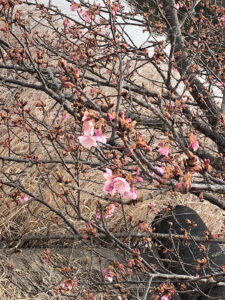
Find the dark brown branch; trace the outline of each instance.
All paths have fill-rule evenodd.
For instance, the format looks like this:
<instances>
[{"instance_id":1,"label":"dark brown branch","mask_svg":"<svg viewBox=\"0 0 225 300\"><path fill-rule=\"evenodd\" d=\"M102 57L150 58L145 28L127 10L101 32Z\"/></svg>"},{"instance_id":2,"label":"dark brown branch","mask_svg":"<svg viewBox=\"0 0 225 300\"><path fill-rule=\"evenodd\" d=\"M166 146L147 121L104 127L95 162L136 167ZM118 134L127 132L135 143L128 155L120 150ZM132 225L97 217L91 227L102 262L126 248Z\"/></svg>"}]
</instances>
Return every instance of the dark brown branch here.
<instances>
[{"instance_id":1,"label":"dark brown branch","mask_svg":"<svg viewBox=\"0 0 225 300\"><path fill-rule=\"evenodd\" d=\"M129 237L137 239L141 239L146 237L150 237L155 239L159 238L160 239L167 239L171 238L176 239L187 241L193 241L201 243L212 243L225 244L225 238L221 238L205 237L207 238L195 236L190 236L174 234L170 234L148 233L140 233L136 232L130 233L125 232L121 232L119 233L112 233L115 237L120 239ZM2 241L6 240L8 244L9 243L19 241L23 242L36 241L63 240L79 240L84 238L80 235L75 234L73 235L66 235L60 234L62 235L30 235L8 239L1 238ZM97 237L102 238L107 237L109 236L105 233L98 233Z\"/></svg>"},{"instance_id":2,"label":"dark brown branch","mask_svg":"<svg viewBox=\"0 0 225 300\"><path fill-rule=\"evenodd\" d=\"M180 54L179 56L175 54L175 58L178 66L178 69L182 77L184 76L187 80L190 85L191 89L190 93L195 100L198 104L202 111L207 112L207 117L210 124L214 127L217 123L217 116L219 112L219 108L215 104L213 101L213 97L209 95L209 94L202 83L192 71L191 73L188 57L186 53L183 38L181 31L174 0L165 0L165 7L166 15L170 25L169 32L170 30L170 35L171 43L175 43L175 52Z\"/></svg>"}]
</instances>

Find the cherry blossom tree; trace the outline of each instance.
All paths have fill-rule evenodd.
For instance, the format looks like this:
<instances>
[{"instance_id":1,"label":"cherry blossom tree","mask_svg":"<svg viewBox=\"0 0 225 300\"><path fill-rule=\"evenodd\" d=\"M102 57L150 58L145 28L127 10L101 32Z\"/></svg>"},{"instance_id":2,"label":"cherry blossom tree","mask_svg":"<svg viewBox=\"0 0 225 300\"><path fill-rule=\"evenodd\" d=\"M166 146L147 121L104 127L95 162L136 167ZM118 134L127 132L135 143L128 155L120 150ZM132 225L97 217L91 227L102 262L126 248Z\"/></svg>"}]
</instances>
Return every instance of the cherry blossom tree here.
<instances>
[{"instance_id":1,"label":"cherry blossom tree","mask_svg":"<svg viewBox=\"0 0 225 300\"><path fill-rule=\"evenodd\" d=\"M198 273L182 275L174 273L163 267L163 261L153 252L154 265L140 253L147 250L151 252L157 234L151 224L159 205L157 201L160 196L168 200L169 210L179 203L179 196L194 197L198 203L212 204L223 212L225 208L225 162L224 112L225 106L225 57L225 7L209 0L152 0L145 4L144 12L140 13L133 2L129 9L125 3L118 1L65 1L70 11L65 12L57 7L57 1L50 1L40 5L40 1L1 0L0 5L0 55L1 105L0 118L2 135L0 141L1 179L1 193L2 205L7 208L7 217L13 212L15 224L9 234L3 230L5 240L25 238L27 242L32 232L37 232L37 239L48 234L48 239L60 236L81 239L84 246L95 248L94 241L113 245L114 254L119 256L100 271L97 283L90 280L89 290L74 274L62 280L55 292L67 295L80 295L85 299L94 299L96 293L101 292L106 299L126 299L132 296L147 299L149 293L157 299L169 299L178 293L187 291L189 282L217 281L217 274L211 268L211 273L201 277ZM223 227L220 233L213 237L208 233L202 239L223 243ZM24 224L32 216L35 226L25 230ZM135 29L142 39L138 46L133 33ZM179 235L176 239L193 238L185 232L183 237ZM139 217L131 215L136 210L140 213ZM199 268L203 268L206 261L198 264ZM132 241L138 238L138 246ZM46 261L51 261L48 253ZM46 228L39 231L35 228ZM23 214L18 212L23 208Z\"/></svg>"}]
</instances>

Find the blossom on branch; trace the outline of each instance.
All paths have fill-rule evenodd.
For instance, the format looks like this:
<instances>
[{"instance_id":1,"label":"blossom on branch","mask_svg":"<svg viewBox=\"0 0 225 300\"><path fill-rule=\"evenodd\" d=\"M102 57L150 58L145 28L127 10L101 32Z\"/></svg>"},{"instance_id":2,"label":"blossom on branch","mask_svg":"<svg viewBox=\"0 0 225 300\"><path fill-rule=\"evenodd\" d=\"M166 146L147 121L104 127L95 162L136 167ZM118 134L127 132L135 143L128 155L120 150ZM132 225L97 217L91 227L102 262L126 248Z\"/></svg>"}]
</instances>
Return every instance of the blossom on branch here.
<instances>
[{"instance_id":1,"label":"blossom on branch","mask_svg":"<svg viewBox=\"0 0 225 300\"><path fill-rule=\"evenodd\" d=\"M94 134L94 125L92 121L85 121L83 124L83 132L84 136L93 136Z\"/></svg>"},{"instance_id":2,"label":"blossom on branch","mask_svg":"<svg viewBox=\"0 0 225 300\"><path fill-rule=\"evenodd\" d=\"M79 136L78 138L80 143L81 143L82 146L88 149L90 149L92 147L97 147L97 143L94 137L90 136Z\"/></svg>"},{"instance_id":3,"label":"blossom on branch","mask_svg":"<svg viewBox=\"0 0 225 300\"><path fill-rule=\"evenodd\" d=\"M106 172L104 175L105 180L106 178L106 182L104 184L103 191L113 196L117 193L124 197L129 199L136 200L137 198L137 192L132 185L132 188L125 178L119 177L115 177L110 169L106 168Z\"/></svg>"},{"instance_id":4,"label":"blossom on branch","mask_svg":"<svg viewBox=\"0 0 225 300\"><path fill-rule=\"evenodd\" d=\"M125 193L124 192L124 197L129 199L136 200L137 198L137 191L133 188L135 187L131 187L130 190L131 191L129 191Z\"/></svg>"},{"instance_id":5,"label":"blossom on branch","mask_svg":"<svg viewBox=\"0 0 225 300\"><path fill-rule=\"evenodd\" d=\"M166 295L165 295L161 297L161 300L170 300L172 298L170 296Z\"/></svg>"},{"instance_id":6,"label":"blossom on branch","mask_svg":"<svg viewBox=\"0 0 225 300\"><path fill-rule=\"evenodd\" d=\"M91 18L89 12L85 9L81 8L79 12L82 17L85 21L85 22L90 23L91 23Z\"/></svg>"},{"instance_id":7,"label":"blossom on branch","mask_svg":"<svg viewBox=\"0 0 225 300\"><path fill-rule=\"evenodd\" d=\"M20 201L22 203L26 203L28 200L28 196L24 194L21 194Z\"/></svg>"},{"instance_id":8,"label":"blossom on branch","mask_svg":"<svg viewBox=\"0 0 225 300\"><path fill-rule=\"evenodd\" d=\"M80 6L80 4L76 3L72 3L70 6L71 11L76 11Z\"/></svg>"},{"instance_id":9,"label":"blossom on branch","mask_svg":"<svg viewBox=\"0 0 225 300\"><path fill-rule=\"evenodd\" d=\"M190 140L189 148L193 150L194 152L198 150L199 146L199 143L194 134L191 133L189 136L189 142Z\"/></svg>"},{"instance_id":10,"label":"blossom on branch","mask_svg":"<svg viewBox=\"0 0 225 300\"><path fill-rule=\"evenodd\" d=\"M100 143L106 144L107 140L107 138L102 132L101 127L96 130L95 131L95 126L93 122L93 121L90 120L90 116L89 114L85 114L82 120L84 120L83 126L82 128L83 132L83 136L79 136L78 139L82 146L88 149L89 149L92 147L97 147L97 142L102 142ZM95 136L94 134L95 132Z\"/></svg>"},{"instance_id":11,"label":"blossom on branch","mask_svg":"<svg viewBox=\"0 0 225 300\"><path fill-rule=\"evenodd\" d=\"M164 145L164 142L160 142L159 145L160 146L158 150L159 153L163 156L168 156L169 152L169 147L166 145Z\"/></svg>"},{"instance_id":12,"label":"blossom on branch","mask_svg":"<svg viewBox=\"0 0 225 300\"><path fill-rule=\"evenodd\" d=\"M113 217L115 213L116 206L114 204L110 204L109 207L108 205L103 215L103 219L107 219ZM101 218L101 212L98 208L96 215L96 218L99 219Z\"/></svg>"},{"instance_id":13,"label":"blossom on branch","mask_svg":"<svg viewBox=\"0 0 225 300\"><path fill-rule=\"evenodd\" d=\"M97 129L95 132L95 137L94 135L95 140L104 144L106 144L107 140L106 136L103 134L102 133L101 129Z\"/></svg>"},{"instance_id":14,"label":"blossom on branch","mask_svg":"<svg viewBox=\"0 0 225 300\"><path fill-rule=\"evenodd\" d=\"M113 3L112 6L112 15L115 16L116 16L117 12L118 12L121 5L122 4L117 3Z\"/></svg>"},{"instance_id":15,"label":"blossom on branch","mask_svg":"<svg viewBox=\"0 0 225 300\"><path fill-rule=\"evenodd\" d=\"M126 193L130 192L130 186L129 184L124 178L120 177L116 177L113 182L115 191L122 195L124 195Z\"/></svg>"},{"instance_id":16,"label":"blossom on branch","mask_svg":"<svg viewBox=\"0 0 225 300\"><path fill-rule=\"evenodd\" d=\"M113 273L109 271L105 268L102 270L102 274L103 273L106 280L110 282L113 282Z\"/></svg>"}]
</instances>

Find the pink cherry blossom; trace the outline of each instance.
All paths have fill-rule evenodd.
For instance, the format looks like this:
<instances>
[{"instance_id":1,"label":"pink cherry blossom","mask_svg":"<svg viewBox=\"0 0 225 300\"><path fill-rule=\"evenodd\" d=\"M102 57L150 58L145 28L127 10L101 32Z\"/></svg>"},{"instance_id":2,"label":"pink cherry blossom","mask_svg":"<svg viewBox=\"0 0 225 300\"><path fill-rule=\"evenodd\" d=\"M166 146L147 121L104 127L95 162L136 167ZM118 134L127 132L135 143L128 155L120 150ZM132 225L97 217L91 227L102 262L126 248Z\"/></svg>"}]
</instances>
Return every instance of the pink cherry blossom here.
<instances>
[{"instance_id":1,"label":"pink cherry blossom","mask_svg":"<svg viewBox=\"0 0 225 300\"><path fill-rule=\"evenodd\" d=\"M176 188L177 190L181 190L184 189L189 190L192 186L192 181L191 183L192 176L190 172L186 173L188 174L185 174L183 178L177 183Z\"/></svg>"},{"instance_id":2,"label":"pink cherry blossom","mask_svg":"<svg viewBox=\"0 0 225 300\"><path fill-rule=\"evenodd\" d=\"M74 25L74 22L69 20L70 19L65 18L64 19L63 23L65 27L70 27Z\"/></svg>"},{"instance_id":3,"label":"pink cherry blossom","mask_svg":"<svg viewBox=\"0 0 225 300\"><path fill-rule=\"evenodd\" d=\"M90 112L89 111L85 111L83 116L82 121L89 121L91 119Z\"/></svg>"},{"instance_id":4,"label":"pink cherry blossom","mask_svg":"<svg viewBox=\"0 0 225 300\"><path fill-rule=\"evenodd\" d=\"M114 3L112 6L112 14L114 17L117 13L121 5L118 3Z\"/></svg>"},{"instance_id":5,"label":"pink cherry blossom","mask_svg":"<svg viewBox=\"0 0 225 300\"><path fill-rule=\"evenodd\" d=\"M106 180L105 184L104 182L103 190L104 192L109 194L112 196L113 196L117 193L118 193L126 198L129 198L134 200L137 199L137 191L133 188L135 187L130 187L130 184L124 178L120 177L115 177L110 169L106 168L106 174L105 172L104 177Z\"/></svg>"},{"instance_id":6,"label":"pink cherry blossom","mask_svg":"<svg viewBox=\"0 0 225 300\"><path fill-rule=\"evenodd\" d=\"M103 187L103 191L106 193L108 193L112 196L114 196L116 192L116 189L115 191L113 180L112 182L106 181Z\"/></svg>"},{"instance_id":7,"label":"pink cherry blossom","mask_svg":"<svg viewBox=\"0 0 225 300\"><path fill-rule=\"evenodd\" d=\"M113 277L111 273L109 272L108 271L105 267L102 271L102 272L107 280L110 282L114 281L113 280Z\"/></svg>"},{"instance_id":8,"label":"pink cherry blossom","mask_svg":"<svg viewBox=\"0 0 225 300\"><path fill-rule=\"evenodd\" d=\"M108 168L106 168L106 173L104 175L104 179L105 177L106 181L104 185L103 190L104 192L108 193L113 196L114 195L116 191L114 189L114 183L113 181L114 177L111 170Z\"/></svg>"},{"instance_id":9,"label":"pink cherry blossom","mask_svg":"<svg viewBox=\"0 0 225 300\"><path fill-rule=\"evenodd\" d=\"M97 210L96 215L96 219L100 219L101 218L101 214L100 210Z\"/></svg>"},{"instance_id":10,"label":"pink cherry blossom","mask_svg":"<svg viewBox=\"0 0 225 300\"><path fill-rule=\"evenodd\" d=\"M163 146L159 148L158 151L160 154L164 156L168 156L169 152L169 150L168 146Z\"/></svg>"},{"instance_id":11,"label":"pink cherry blossom","mask_svg":"<svg viewBox=\"0 0 225 300\"><path fill-rule=\"evenodd\" d=\"M112 169L106 168L106 173L104 173L104 177L106 180L110 180L111 181L114 177L111 170Z\"/></svg>"},{"instance_id":12,"label":"pink cherry blossom","mask_svg":"<svg viewBox=\"0 0 225 300\"><path fill-rule=\"evenodd\" d=\"M130 192L130 186L129 184L124 178L120 177L116 177L114 180L113 185L114 183L114 188L119 194L123 195L127 192Z\"/></svg>"},{"instance_id":13,"label":"pink cherry blossom","mask_svg":"<svg viewBox=\"0 0 225 300\"><path fill-rule=\"evenodd\" d=\"M198 45L198 41L196 40L194 40L193 43L197 48Z\"/></svg>"},{"instance_id":14,"label":"pink cherry blossom","mask_svg":"<svg viewBox=\"0 0 225 300\"><path fill-rule=\"evenodd\" d=\"M65 111L61 113L61 116L63 120L66 120L68 117L67 113Z\"/></svg>"},{"instance_id":15,"label":"pink cherry blossom","mask_svg":"<svg viewBox=\"0 0 225 300\"><path fill-rule=\"evenodd\" d=\"M95 137L94 135L95 140L104 144L106 144L107 140L107 138L103 133L102 135L102 131L99 129L98 128L95 132Z\"/></svg>"},{"instance_id":16,"label":"pink cherry blossom","mask_svg":"<svg viewBox=\"0 0 225 300\"><path fill-rule=\"evenodd\" d=\"M28 200L28 196L24 194L22 194L20 198L20 202L22 203L26 203Z\"/></svg>"},{"instance_id":17,"label":"pink cherry blossom","mask_svg":"<svg viewBox=\"0 0 225 300\"><path fill-rule=\"evenodd\" d=\"M216 86L221 87L222 85L223 84L219 81L216 81L215 85L216 83Z\"/></svg>"},{"instance_id":18,"label":"pink cherry blossom","mask_svg":"<svg viewBox=\"0 0 225 300\"><path fill-rule=\"evenodd\" d=\"M179 1L178 3L173 6L178 10L183 7L183 3Z\"/></svg>"},{"instance_id":19,"label":"pink cherry blossom","mask_svg":"<svg viewBox=\"0 0 225 300\"><path fill-rule=\"evenodd\" d=\"M113 216L115 212L116 206L114 204L110 204L106 209L106 210L103 216L104 219L107 219ZM101 213L99 209L96 213L96 218L99 219L101 218Z\"/></svg>"},{"instance_id":20,"label":"pink cherry blossom","mask_svg":"<svg viewBox=\"0 0 225 300\"><path fill-rule=\"evenodd\" d=\"M188 171L187 175L186 173L183 179L183 184L184 188L188 190L192 187L191 179L191 175Z\"/></svg>"},{"instance_id":21,"label":"pink cherry blossom","mask_svg":"<svg viewBox=\"0 0 225 300\"><path fill-rule=\"evenodd\" d=\"M220 19L222 22L225 22L225 13Z\"/></svg>"},{"instance_id":22,"label":"pink cherry blossom","mask_svg":"<svg viewBox=\"0 0 225 300\"><path fill-rule=\"evenodd\" d=\"M83 124L83 132L84 136L93 136L94 134L94 125L92 121L85 121Z\"/></svg>"},{"instance_id":23,"label":"pink cherry blossom","mask_svg":"<svg viewBox=\"0 0 225 300\"><path fill-rule=\"evenodd\" d=\"M193 25L188 32L189 36L190 35L193 33L194 29Z\"/></svg>"},{"instance_id":24,"label":"pink cherry blossom","mask_svg":"<svg viewBox=\"0 0 225 300\"><path fill-rule=\"evenodd\" d=\"M130 191L124 193L124 197L129 199L136 200L137 198L137 192L132 186L130 190Z\"/></svg>"},{"instance_id":25,"label":"pink cherry blossom","mask_svg":"<svg viewBox=\"0 0 225 300\"><path fill-rule=\"evenodd\" d=\"M189 145L189 148L193 150L193 151L197 151L199 147L199 142L196 140L192 141Z\"/></svg>"},{"instance_id":26,"label":"pink cherry blossom","mask_svg":"<svg viewBox=\"0 0 225 300\"><path fill-rule=\"evenodd\" d=\"M153 183L157 185L163 182L163 179L161 177L161 176L160 176L154 172L151 174L153 175L155 179L153 179ZM162 175L165 173L165 167L161 166L163 167L155 167L156 170Z\"/></svg>"},{"instance_id":27,"label":"pink cherry blossom","mask_svg":"<svg viewBox=\"0 0 225 300\"><path fill-rule=\"evenodd\" d=\"M143 182L144 181L143 177L140 176L136 176L136 180L139 182Z\"/></svg>"},{"instance_id":28,"label":"pink cherry blossom","mask_svg":"<svg viewBox=\"0 0 225 300\"><path fill-rule=\"evenodd\" d=\"M88 11L88 10L81 8L79 12L82 17L87 23L91 23L91 20L90 15Z\"/></svg>"},{"instance_id":29,"label":"pink cherry blossom","mask_svg":"<svg viewBox=\"0 0 225 300\"><path fill-rule=\"evenodd\" d=\"M79 6L80 8L80 4L76 3L72 3L70 6L70 10L72 11L76 11L78 8Z\"/></svg>"},{"instance_id":30,"label":"pink cherry blossom","mask_svg":"<svg viewBox=\"0 0 225 300\"><path fill-rule=\"evenodd\" d=\"M189 137L190 145L189 143L189 148L193 150L193 151L197 151L199 147L199 143L196 138L194 134L192 133L190 133Z\"/></svg>"},{"instance_id":31,"label":"pink cherry blossom","mask_svg":"<svg viewBox=\"0 0 225 300\"><path fill-rule=\"evenodd\" d=\"M62 289L63 288L64 290L68 290L70 291L75 287L77 286L77 281L68 279L64 279L61 283L60 285Z\"/></svg>"},{"instance_id":32,"label":"pink cherry blossom","mask_svg":"<svg viewBox=\"0 0 225 300\"><path fill-rule=\"evenodd\" d=\"M115 118L115 113L107 113L107 118L108 116L109 120L114 120Z\"/></svg>"},{"instance_id":33,"label":"pink cherry blossom","mask_svg":"<svg viewBox=\"0 0 225 300\"><path fill-rule=\"evenodd\" d=\"M161 297L161 300L170 300L172 298L170 296L166 295L165 295Z\"/></svg>"},{"instance_id":34,"label":"pink cherry blossom","mask_svg":"<svg viewBox=\"0 0 225 300\"><path fill-rule=\"evenodd\" d=\"M82 146L88 149L90 149L92 147L97 147L97 144L95 138L91 136L79 136L78 138L80 143L81 143Z\"/></svg>"},{"instance_id":35,"label":"pink cherry blossom","mask_svg":"<svg viewBox=\"0 0 225 300\"><path fill-rule=\"evenodd\" d=\"M165 167L161 166L163 167L155 167L155 168L162 176L165 172Z\"/></svg>"},{"instance_id":36,"label":"pink cherry blossom","mask_svg":"<svg viewBox=\"0 0 225 300\"><path fill-rule=\"evenodd\" d=\"M178 191L182 189L183 183L181 182L183 181L179 182L176 184L176 188Z\"/></svg>"},{"instance_id":37,"label":"pink cherry blossom","mask_svg":"<svg viewBox=\"0 0 225 300\"><path fill-rule=\"evenodd\" d=\"M146 146L146 148L147 152L151 152L152 151L152 147L150 146Z\"/></svg>"},{"instance_id":38,"label":"pink cherry blossom","mask_svg":"<svg viewBox=\"0 0 225 300\"><path fill-rule=\"evenodd\" d=\"M115 212L116 207L115 206L114 204L110 204L106 209L106 213L104 214L104 218L107 219L113 216Z\"/></svg>"}]
</instances>

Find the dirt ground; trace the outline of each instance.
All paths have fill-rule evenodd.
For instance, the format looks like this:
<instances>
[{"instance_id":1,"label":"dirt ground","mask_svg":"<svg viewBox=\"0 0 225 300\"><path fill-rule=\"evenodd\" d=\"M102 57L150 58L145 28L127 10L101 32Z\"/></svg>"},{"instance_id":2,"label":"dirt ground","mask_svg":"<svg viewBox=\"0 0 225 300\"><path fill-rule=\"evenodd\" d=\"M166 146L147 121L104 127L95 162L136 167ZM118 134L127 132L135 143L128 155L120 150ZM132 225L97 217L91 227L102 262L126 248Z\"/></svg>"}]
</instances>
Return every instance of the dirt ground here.
<instances>
[{"instance_id":1,"label":"dirt ground","mask_svg":"<svg viewBox=\"0 0 225 300\"><path fill-rule=\"evenodd\" d=\"M98 259L103 255L110 261L113 257L113 252L100 247L96 248L96 252L85 250L85 246L81 246L80 242L74 242L66 247L59 246L48 248L36 248L12 250L0 250L0 300L21 300L36 299L40 300L55 299L71 299L71 295L69 291L64 290L64 296L60 295L63 280L73 277L72 278L78 282L79 291L86 290L88 285L90 290L95 287L91 287L91 277L101 276L101 269L108 266L104 261ZM83 299L86 297L81 295L77 297L73 296L72 299ZM75 288L75 295L78 291L78 288ZM102 298L97 295L96 300Z\"/></svg>"}]
</instances>

